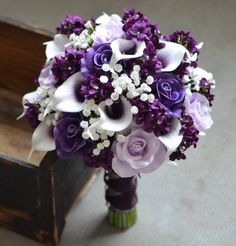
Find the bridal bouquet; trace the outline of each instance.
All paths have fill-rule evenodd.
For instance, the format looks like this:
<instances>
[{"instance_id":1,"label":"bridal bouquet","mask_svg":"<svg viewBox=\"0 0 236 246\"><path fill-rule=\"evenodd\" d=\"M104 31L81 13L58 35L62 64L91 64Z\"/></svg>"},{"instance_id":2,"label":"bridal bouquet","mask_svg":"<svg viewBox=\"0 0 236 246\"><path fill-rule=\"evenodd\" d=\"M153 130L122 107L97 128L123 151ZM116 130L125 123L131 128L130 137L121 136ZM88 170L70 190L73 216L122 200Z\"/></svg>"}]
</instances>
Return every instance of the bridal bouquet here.
<instances>
[{"instance_id":1,"label":"bridal bouquet","mask_svg":"<svg viewBox=\"0 0 236 246\"><path fill-rule=\"evenodd\" d=\"M215 85L212 75L198 66L198 59L202 43L198 43L188 32L178 31L166 36L161 34L158 25L151 24L146 16L134 9L125 9L122 17L115 14L111 15L104 14L98 18L85 21L80 16L67 16L56 29L56 34L53 40L45 43L46 49L46 61L36 81L37 90L23 96L24 116L35 130L32 137L32 150L47 151L55 150L60 158L67 159L84 159L85 164L92 168L105 168L106 198L109 208L109 219L110 223L119 227L130 227L135 221L137 216L135 207L137 202L136 189L137 182L136 175L153 172L166 163L186 158L185 151L191 146L195 147L200 135L204 135L206 130L212 127L211 108L214 97L211 92Z\"/></svg>"}]
</instances>

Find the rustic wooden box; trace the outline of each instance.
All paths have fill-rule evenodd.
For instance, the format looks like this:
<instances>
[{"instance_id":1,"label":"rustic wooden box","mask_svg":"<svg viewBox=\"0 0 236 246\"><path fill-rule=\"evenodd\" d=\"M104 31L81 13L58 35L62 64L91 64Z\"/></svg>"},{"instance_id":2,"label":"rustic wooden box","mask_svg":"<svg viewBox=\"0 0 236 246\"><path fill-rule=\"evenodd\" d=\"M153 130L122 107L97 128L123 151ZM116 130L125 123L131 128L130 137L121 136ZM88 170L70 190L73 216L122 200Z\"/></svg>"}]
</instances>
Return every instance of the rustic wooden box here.
<instances>
[{"instance_id":1,"label":"rustic wooden box","mask_svg":"<svg viewBox=\"0 0 236 246\"><path fill-rule=\"evenodd\" d=\"M5 21L0 21L1 38L0 45L0 153L0 224L39 241L46 241L50 240L54 245L58 245L61 233L65 224L65 217L75 199L88 183L93 175L93 171L77 161L67 161L58 159L55 152L41 153L35 153L30 161L26 158L31 148L31 131L24 120L16 121L17 116L22 112L21 99L22 95L35 89L33 81L45 59L42 43L51 39L49 34L34 30L22 25L18 26Z\"/></svg>"}]
</instances>

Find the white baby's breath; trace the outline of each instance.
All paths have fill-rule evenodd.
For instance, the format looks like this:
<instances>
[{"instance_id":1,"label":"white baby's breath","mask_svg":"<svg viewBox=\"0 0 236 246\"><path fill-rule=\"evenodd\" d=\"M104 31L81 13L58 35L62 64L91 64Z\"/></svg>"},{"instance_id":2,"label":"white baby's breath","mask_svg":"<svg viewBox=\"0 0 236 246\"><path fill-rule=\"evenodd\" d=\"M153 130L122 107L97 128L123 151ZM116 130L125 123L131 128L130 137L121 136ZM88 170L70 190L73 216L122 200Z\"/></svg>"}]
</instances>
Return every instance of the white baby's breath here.
<instances>
[{"instance_id":1,"label":"white baby's breath","mask_svg":"<svg viewBox=\"0 0 236 246\"><path fill-rule=\"evenodd\" d=\"M131 113L133 114L137 114L139 112L138 107L134 106L132 106L131 109Z\"/></svg>"},{"instance_id":2,"label":"white baby's breath","mask_svg":"<svg viewBox=\"0 0 236 246\"><path fill-rule=\"evenodd\" d=\"M107 83L108 81L108 77L104 75L100 76L100 82L103 83Z\"/></svg>"}]
</instances>

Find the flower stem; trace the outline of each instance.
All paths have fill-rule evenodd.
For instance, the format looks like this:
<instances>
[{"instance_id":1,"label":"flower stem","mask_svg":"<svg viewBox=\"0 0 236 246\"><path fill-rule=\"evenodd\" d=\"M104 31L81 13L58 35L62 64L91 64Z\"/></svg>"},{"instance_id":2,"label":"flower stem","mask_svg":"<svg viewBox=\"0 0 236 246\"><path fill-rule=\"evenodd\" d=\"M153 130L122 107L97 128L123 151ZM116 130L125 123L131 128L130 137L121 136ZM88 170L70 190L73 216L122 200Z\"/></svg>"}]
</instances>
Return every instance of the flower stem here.
<instances>
[{"instance_id":1,"label":"flower stem","mask_svg":"<svg viewBox=\"0 0 236 246\"><path fill-rule=\"evenodd\" d=\"M128 211L117 211L111 208L109 208L108 214L108 218L109 224L110 224L116 227L121 228L129 228L135 224L137 219L137 211L136 207L135 207Z\"/></svg>"}]
</instances>

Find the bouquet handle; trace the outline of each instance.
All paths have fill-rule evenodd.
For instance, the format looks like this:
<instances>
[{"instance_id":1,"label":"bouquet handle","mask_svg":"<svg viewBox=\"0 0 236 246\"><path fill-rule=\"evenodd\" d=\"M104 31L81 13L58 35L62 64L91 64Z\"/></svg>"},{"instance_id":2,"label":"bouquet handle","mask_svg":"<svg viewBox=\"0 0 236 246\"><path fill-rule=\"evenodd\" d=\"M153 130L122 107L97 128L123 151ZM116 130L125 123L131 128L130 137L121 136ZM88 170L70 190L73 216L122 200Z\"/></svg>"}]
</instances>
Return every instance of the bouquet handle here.
<instances>
[{"instance_id":1,"label":"bouquet handle","mask_svg":"<svg viewBox=\"0 0 236 246\"><path fill-rule=\"evenodd\" d=\"M135 224L137 219L137 212L136 208L137 200L137 195L136 191L137 187L137 177L135 176L127 178L122 178L112 171L105 171L104 177L104 181L106 185L105 192L105 198L107 202L108 208L108 220L110 224L116 227L121 228L128 228Z\"/></svg>"}]
</instances>

